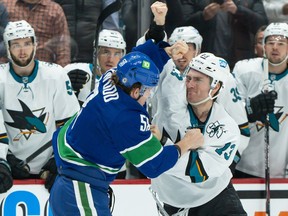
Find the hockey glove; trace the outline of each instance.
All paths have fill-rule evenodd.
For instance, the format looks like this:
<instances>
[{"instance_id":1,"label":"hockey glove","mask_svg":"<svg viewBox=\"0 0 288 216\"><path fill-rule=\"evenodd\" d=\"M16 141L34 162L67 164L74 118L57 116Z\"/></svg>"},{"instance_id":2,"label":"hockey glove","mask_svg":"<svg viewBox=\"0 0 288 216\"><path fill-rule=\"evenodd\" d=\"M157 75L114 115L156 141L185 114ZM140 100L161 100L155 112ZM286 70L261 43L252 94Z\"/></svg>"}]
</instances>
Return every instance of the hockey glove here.
<instances>
[{"instance_id":1,"label":"hockey glove","mask_svg":"<svg viewBox=\"0 0 288 216\"><path fill-rule=\"evenodd\" d=\"M56 163L54 158L50 158L48 162L43 166L41 171L40 174L40 178L45 179L45 188L50 192L51 189L53 185L57 175L57 168Z\"/></svg>"},{"instance_id":2,"label":"hockey glove","mask_svg":"<svg viewBox=\"0 0 288 216\"><path fill-rule=\"evenodd\" d=\"M11 173L10 168L8 164L5 160L1 159L0 160L0 193L4 193L8 191L12 186L13 184L13 179Z\"/></svg>"},{"instance_id":3,"label":"hockey glove","mask_svg":"<svg viewBox=\"0 0 288 216\"><path fill-rule=\"evenodd\" d=\"M269 113L273 113L274 109L275 101L277 98L277 92L273 90L267 93L261 93L253 98L247 100L246 103L246 111L248 115L248 118L249 122L254 122L257 120L259 120L263 122L266 118L266 115Z\"/></svg>"},{"instance_id":4,"label":"hockey glove","mask_svg":"<svg viewBox=\"0 0 288 216\"><path fill-rule=\"evenodd\" d=\"M82 70L76 69L74 70L70 70L72 71L68 72L69 79L70 77L71 84L77 98L80 91L83 87L88 81L90 76L89 75L88 73Z\"/></svg>"},{"instance_id":5,"label":"hockey glove","mask_svg":"<svg viewBox=\"0 0 288 216\"><path fill-rule=\"evenodd\" d=\"M16 179L26 179L30 177L30 172L29 174L30 169L28 165L21 166L22 162L23 161L19 159L12 154L8 154L7 157L7 161L11 168L13 178Z\"/></svg>"}]
</instances>

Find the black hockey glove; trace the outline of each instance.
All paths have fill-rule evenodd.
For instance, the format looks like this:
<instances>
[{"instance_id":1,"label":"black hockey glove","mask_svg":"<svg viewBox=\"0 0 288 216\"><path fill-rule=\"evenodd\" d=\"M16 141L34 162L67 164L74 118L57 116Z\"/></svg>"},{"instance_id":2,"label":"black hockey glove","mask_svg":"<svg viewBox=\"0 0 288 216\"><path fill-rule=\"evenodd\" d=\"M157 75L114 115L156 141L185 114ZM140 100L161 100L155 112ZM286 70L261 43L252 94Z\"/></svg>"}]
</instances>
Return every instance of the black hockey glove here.
<instances>
[{"instance_id":1,"label":"black hockey glove","mask_svg":"<svg viewBox=\"0 0 288 216\"><path fill-rule=\"evenodd\" d=\"M69 72L68 73L69 78L71 82L72 87L76 95L77 97L80 91L83 87L88 81L90 77L88 73L82 70L76 69L74 70L72 70Z\"/></svg>"},{"instance_id":2,"label":"black hockey glove","mask_svg":"<svg viewBox=\"0 0 288 216\"><path fill-rule=\"evenodd\" d=\"M13 180L10 169L9 165L5 160L1 159L0 160L0 193L4 193L8 191L12 186L13 184Z\"/></svg>"},{"instance_id":3,"label":"black hockey glove","mask_svg":"<svg viewBox=\"0 0 288 216\"><path fill-rule=\"evenodd\" d=\"M277 98L277 92L273 90L267 93L261 93L258 95L246 101L246 111L248 115L248 118L249 122L254 122L257 120L259 120L263 122L266 118L266 115L269 113L273 113L274 109L275 101Z\"/></svg>"},{"instance_id":4,"label":"black hockey glove","mask_svg":"<svg viewBox=\"0 0 288 216\"><path fill-rule=\"evenodd\" d=\"M164 40L165 36L164 27L164 25L158 25L154 22L156 21L152 21L152 23L151 23L148 31L145 35L145 39L146 41L150 39L154 39L155 41L155 43L157 43L163 40Z\"/></svg>"},{"instance_id":5,"label":"black hockey glove","mask_svg":"<svg viewBox=\"0 0 288 216\"><path fill-rule=\"evenodd\" d=\"M13 178L16 179L26 179L30 177L30 172L29 174L30 169L28 165L21 166L22 160L19 159L12 154L8 154L7 157L7 161L11 168Z\"/></svg>"},{"instance_id":6,"label":"black hockey glove","mask_svg":"<svg viewBox=\"0 0 288 216\"><path fill-rule=\"evenodd\" d=\"M57 168L56 163L54 158L50 158L48 162L43 166L41 171L40 174L40 178L45 179L45 188L50 192L51 189L53 185L57 175Z\"/></svg>"}]
</instances>

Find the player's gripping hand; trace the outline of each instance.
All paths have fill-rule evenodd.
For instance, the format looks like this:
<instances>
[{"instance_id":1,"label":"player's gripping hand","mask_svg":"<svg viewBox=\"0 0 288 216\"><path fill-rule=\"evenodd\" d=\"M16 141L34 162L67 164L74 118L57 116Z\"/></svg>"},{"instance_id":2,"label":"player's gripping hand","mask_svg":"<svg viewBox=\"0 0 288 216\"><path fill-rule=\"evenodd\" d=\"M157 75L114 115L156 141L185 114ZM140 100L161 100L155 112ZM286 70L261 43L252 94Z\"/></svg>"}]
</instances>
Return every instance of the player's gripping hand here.
<instances>
[{"instance_id":1,"label":"player's gripping hand","mask_svg":"<svg viewBox=\"0 0 288 216\"><path fill-rule=\"evenodd\" d=\"M51 189L53 185L57 175L57 168L56 163L54 158L50 158L47 163L43 166L41 171L40 174L40 178L45 180L45 188L50 192Z\"/></svg>"},{"instance_id":2,"label":"player's gripping hand","mask_svg":"<svg viewBox=\"0 0 288 216\"><path fill-rule=\"evenodd\" d=\"M0 193L4 193L8 191L12 186L13 184L13 179L11 173L10 168L8 164L5 160L1 159L0 160Z\"/></svg>"},{"instance_id":3,"label":"player's gripping hand","mask_svg":"<svg viewBox=\"0 0 288 216\"><path fill-rule=\"evenodd\" d=\"M196 128L198 129L191 129L187 130L186 134L185 135L182 140L177 143L177 144L180 148L181 155L182 155L188 151L190 150L194 150L199 148L199 147L203 146L204 142L204 138L203 134L202 134L200 129Z\"/></svg>"},{"instance_id":4,"label":"player's gripping hand","mask_svg":"<svg viewBox=\"0 0 288 216\"><path fill-rule=\"evenodd\" d=\"M275 104L275 100L277 99L277 92L273 90L267 93L261 93L254 97L246 101L246 109L248 116L249 123L250 122L254 122L257 120L263 121L268 113L273 113Z\"/></svg>"},{"instance_id":5,"label":"player's gripping hand","mask_svg":"<svg viewBox=\"0 0 288 216\"><path fill-rule=\"evenodd\" d=\"M188 52L189 48L186 42L185 42L181 40L178 41L170 47L166 47L164 48L166 52L173 60L177 60L183 58L184 54L186 54Z\"/></svg>"},{"instance_id":6,"label":"player's gripping hand","mask_svg":"<svg viewBox=\"0 0 288 216\"><path fill-rule=\"evenodd\" d=\"M159 140L161 140L162 135L160 131L159 132L159 128L155 125L150 125L150 130L153 135Z\"/></svg>"},{"instance_id":7,"label":"player's gripping hand","mask_svg":"<svg viewBox=\"0 0 288 216\"><path fill-rule=\"evenodd\" d=\"M80 91L88 81L90 77L90 75L86 72L82 70L78 69L76 69L68 72L68 75L71 82L72 87L77 97Z\"/></svg>"},{"instance_id":8,"label":"player's gripping hand","mask_svg":"<svg viewBox=\"0 0 288 216\"><path fill-rule=\"evenodd\" d=\"M12 154L8 154L7 157L7 161L11 168L12 175L14 179L25 179L29 178L30 174L29 172L30 170L29 166L27 164L23 166L21 166L21 165L23 161L19 159Z\"/></svg>"}]
</instances>

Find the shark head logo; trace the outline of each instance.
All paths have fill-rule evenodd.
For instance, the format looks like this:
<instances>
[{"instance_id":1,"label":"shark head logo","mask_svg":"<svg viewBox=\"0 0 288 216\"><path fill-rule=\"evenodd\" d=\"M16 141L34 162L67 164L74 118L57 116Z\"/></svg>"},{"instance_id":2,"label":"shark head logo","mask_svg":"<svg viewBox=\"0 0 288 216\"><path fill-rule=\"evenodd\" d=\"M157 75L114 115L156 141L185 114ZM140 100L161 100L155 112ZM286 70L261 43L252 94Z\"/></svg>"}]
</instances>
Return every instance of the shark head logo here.
<instances>
[{"instance_id":1,"label":"shark head logo","mask_svg":"<svg viewBox=\"0 0 288 216\"><path fill-rule=\"evenodd\" d=\"M47 130L45 125L44 122L46 114L46 113L43 114L38 117L36 117L26 104L22 101L18 99L19 103L20 102L22 109L22 111L7 110L7 111L13 120L15 122L4 122L8 125L12 127L20 129L20 130L37 131L41 133L46 133Z\"/></svg>"}]
</instances>

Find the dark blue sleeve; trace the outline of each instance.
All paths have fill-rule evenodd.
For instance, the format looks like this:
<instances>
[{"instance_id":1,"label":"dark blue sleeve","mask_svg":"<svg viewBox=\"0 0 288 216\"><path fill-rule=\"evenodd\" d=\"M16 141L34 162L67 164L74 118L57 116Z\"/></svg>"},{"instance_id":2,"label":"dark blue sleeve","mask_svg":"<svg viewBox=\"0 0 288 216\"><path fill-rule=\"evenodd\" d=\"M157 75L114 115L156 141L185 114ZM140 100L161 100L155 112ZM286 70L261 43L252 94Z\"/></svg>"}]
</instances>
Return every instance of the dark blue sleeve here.
<instances>
[{"instance_id":1,"label":"dark blue sleeve","mask_svg":"<svg viewBox=\"0 0 288 216\"><path fill-rule=\"evenodd\" d=\"M166 47L170 46L169 44L163 41L160 42L156 44L150 39L151 40L146 41L145 43L133 48L132 51L138 51L145 54L150 57L153 62L155 63L158 68L160 72L162 71L164 66L170 58L164 49Z\"/></svg>"},{"instance_id":2,"label":"dark blue sleeve","mask_svg":"<svg viewBox=\"0 0 288 216\"><path fill-rule=\"evenodd\" d=\"M178 160L178 152L175 146L173 145L163 146L163 151L156 157L152 160L144 164L140 167L138 167L138 170L143 174L149 178L155 178L157 177L166 171L170 169L175 165Z\"/></svg>"}]
</instances>

